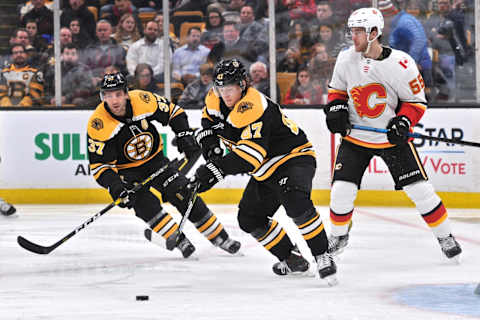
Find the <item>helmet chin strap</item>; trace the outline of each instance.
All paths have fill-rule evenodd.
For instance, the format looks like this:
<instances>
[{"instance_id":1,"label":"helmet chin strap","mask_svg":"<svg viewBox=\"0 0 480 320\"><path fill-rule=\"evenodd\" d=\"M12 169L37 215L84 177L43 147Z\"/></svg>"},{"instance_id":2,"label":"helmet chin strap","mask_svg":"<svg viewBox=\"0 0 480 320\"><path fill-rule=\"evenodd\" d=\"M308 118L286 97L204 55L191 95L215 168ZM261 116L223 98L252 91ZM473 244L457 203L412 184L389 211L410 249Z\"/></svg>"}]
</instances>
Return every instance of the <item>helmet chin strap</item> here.
<instances>
[{"instance_id":1,"label":"helmet chin strap","mask_svg":"<svg viewBox=\"0 0 480 320\"><path fill-rule=\"evenodd\" d=\"M377 35L377 36L371 40L369 40L371 32L371 31L367 33L367 47L365 51L363 52L364 56L365 56L370 52L371 46L374 40L375 41L379 36L378 32Z\"/></svg>"}]
</instances>

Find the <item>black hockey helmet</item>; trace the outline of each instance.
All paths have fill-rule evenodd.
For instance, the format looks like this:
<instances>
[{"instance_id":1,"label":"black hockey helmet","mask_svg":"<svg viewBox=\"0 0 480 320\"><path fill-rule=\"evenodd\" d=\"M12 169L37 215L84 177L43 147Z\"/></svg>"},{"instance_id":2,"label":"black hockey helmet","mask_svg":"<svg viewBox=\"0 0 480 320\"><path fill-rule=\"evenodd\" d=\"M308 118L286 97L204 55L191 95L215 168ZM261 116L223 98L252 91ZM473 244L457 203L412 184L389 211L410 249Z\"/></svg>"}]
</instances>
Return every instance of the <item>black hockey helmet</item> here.
<instances>
[{"instance_id":1,"label":"black hockey helmet","mask_svg":"<svg viewBox=\"0 0 480 320\"><path fill-rule=\"evenodd\" d=\"M126 92L128 91L127 86L127 81L125 77L122 73L118 72L118 73L109 74L105 74L102 81L100 90L100 94L102 101L103 99L103 92L108 91L120 90L124 90Z\"/></svg>"},{"instance_id":2,"label":"black hockey helmet","mask_svg":"<svg viewBox=\"0 0 480 320\"><path fill-rule=\"evenodd\" d=\"M214 85L217 87L222 87L231 84L237 84L245 91L245 87L242 81L243 80L247 81L247 74L245 69L243 65L236 57L232 59L224 60L219 61L215 67L214 76Z\"/></svg>"}]
</instances>

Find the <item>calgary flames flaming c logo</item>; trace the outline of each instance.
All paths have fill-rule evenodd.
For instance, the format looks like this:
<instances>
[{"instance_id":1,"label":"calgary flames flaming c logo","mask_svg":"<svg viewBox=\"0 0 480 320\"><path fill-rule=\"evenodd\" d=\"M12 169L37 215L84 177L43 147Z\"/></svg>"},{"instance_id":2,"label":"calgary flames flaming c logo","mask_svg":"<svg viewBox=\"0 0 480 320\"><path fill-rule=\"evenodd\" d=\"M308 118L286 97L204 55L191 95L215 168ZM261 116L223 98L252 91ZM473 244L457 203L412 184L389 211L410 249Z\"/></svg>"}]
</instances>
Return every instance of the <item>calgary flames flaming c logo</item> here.
<instances>
[{"instance_id":1,"label":"calgary flames flaming c logo","mask_svg":"<svg viewBox=\"0 0 480 320\"><path fill-rule=\"evenodd\" d=\"M386 90L381 84L375 83L371 83L364 86L355 87L351 89L351 96L353 100L355 109L360 117L376 118L382 114L386 107ZM378 101L381 98L383 102Z\"/></svg>"}]
</instances>

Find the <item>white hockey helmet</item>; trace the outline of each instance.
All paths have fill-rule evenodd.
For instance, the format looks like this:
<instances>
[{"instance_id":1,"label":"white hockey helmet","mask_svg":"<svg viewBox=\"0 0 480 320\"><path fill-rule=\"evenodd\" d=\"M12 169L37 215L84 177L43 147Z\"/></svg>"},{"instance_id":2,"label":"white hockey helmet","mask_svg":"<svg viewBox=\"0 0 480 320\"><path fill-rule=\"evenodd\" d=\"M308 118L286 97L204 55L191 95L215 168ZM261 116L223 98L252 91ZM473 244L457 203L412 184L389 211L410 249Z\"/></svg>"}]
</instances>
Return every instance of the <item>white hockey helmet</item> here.
<instances>
[{"instance_id":1,"label":"white hockey helmet","mask_svg":"<svg viewBox=\"0 0 480 320\"><path fill-rule=\"evenodd\" d=\"M377 28L378 36L380 36L384 27L384 21L382 13L376 8L369 7L371 8L361 8L354 11L350 16L347 24L349 29L356 27L365 28L366 33L369 34L375 26Z\"/></svg>"}]
</instances>

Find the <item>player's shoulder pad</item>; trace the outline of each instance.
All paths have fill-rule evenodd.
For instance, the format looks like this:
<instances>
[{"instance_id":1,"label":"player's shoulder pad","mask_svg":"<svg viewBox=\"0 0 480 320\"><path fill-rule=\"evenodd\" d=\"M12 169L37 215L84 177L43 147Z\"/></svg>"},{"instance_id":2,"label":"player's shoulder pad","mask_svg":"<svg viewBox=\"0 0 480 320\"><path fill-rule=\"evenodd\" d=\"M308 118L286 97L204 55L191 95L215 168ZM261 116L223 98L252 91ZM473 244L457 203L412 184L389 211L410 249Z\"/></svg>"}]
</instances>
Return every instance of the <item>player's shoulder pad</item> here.
<instances>
[{"instance_id":1,"label":"player's shoulder pad","mask_svg":"<svg viewBox=\"0 0 480 320\"><path fill-rule=\"evenodd\" d=\"M229 115L227 121L232 124L233 127L242 128L252 123L260 118L264 113L268 106L268 102L265 96L253 87L249 87L244 97L237 102L232 110Z\"/></svg>"},{"instance_id":2,"label":"player's shoulder pad","mask_svg":"<svg viewBox=\"0 0 480 320\"><path fill-rule=\"evenodd\" d=\"M89 137L97 141L106 141L113 137L123 125L121 122L115 119L109 114L105 108L103 101L97 107L93 113L90 117L88 121L87 132Z\"/></svg>"},{"instance_id":3,"label":"player's shoulder pad","mask_svg":"<svg viewBox=\"0 0 480 320\"><path fill-rule=\"evenodd\" d=\"M148 91L140 90L132 90L128 92L128 93L132 107L133 115L133 119L137 119L144 118L153 114L157 109L158 105L156 96L152 93Z\"/></svg>"},{"instance_id":4,"label":"player's shoulder pad","mask_svg":"<svg viewBox=\"0 0 480 320\"><path fill-rule=\"evenodd\" d=\"M414 59L407 53L400 50L392 49L392 52L389 58L390 65L395 74L400 75L396 73L396 71L400 72L404 74L410 74L414 73L414 75L418 74L418 68L416 63Z\"/></svg>"},{"instance_id":5,"label":"player's shoulder pad","mask_svg":"<svg viewBox=\"0 0 480 320\"><path fill-rule=\"evenodd\" d=\"M211 88L205 97L205 105L208 111L220 112L220 99L215 90L213 89L215 88Z\"/></svg>"}]
</instances>

